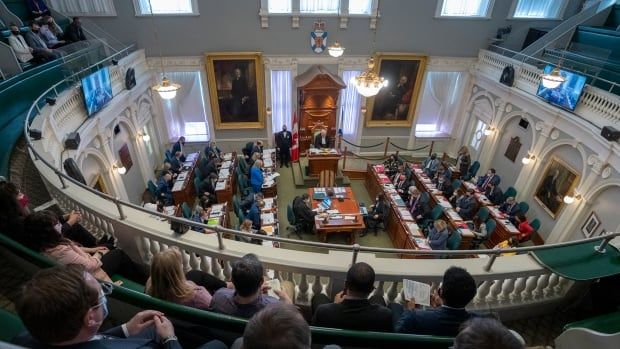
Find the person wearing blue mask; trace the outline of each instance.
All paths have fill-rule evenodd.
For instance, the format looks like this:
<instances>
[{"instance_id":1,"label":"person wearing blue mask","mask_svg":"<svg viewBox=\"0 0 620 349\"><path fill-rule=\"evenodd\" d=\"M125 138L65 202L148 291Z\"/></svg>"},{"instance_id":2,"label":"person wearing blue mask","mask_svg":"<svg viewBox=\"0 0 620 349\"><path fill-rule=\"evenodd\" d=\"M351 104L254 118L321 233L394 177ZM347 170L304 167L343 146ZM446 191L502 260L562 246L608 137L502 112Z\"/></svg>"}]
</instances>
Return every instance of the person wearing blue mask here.
<instances>
[{"instance_id":1,"label":"person wearing blue mask","mask_svg":"<svg viewBox=\"0 0 620 349\"><path fill-rule=\"evenodd\" d=\"M161 348L176 349L181 347L171 322L163 313L153 310L145 310L138 313L127 322L102 333L97 333L109 313L107 297L112 291L114 286L108 283L100 283L80 265L68 265L39 270L23 287L16 305L17 312L27 330L13 341L17 345L30 348L46 348L68 346L72 348ZM220 341L211 341L201 347L207 349L228 348Z\"/></svg>"}]
</instances>

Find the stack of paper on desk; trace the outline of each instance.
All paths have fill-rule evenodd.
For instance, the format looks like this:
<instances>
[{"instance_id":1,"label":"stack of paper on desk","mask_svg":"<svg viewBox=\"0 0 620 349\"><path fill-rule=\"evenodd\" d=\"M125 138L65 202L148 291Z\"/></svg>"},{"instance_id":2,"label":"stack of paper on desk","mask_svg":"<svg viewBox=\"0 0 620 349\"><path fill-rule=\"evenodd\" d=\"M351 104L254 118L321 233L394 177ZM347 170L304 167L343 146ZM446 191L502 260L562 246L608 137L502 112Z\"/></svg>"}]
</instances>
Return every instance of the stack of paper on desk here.
<instances>
[{"instance_id":1,"label":"stack of paper on desk","mask_svg":"<svg viewBox=\"0 0 620 349\"><path fill-rule=\"evenodd\" d=\"M176 181L173 186L172 191L178 191L182 190L184 182L185 181Z\"/></svg>"},{"instance_id":2,"label":"stack of paper on desk","mask_svg":"<svg viewBox=\"0 0 620 349\"><path fill-rule=\"evenodd\" d=\"M223 159L227 161L231 160L232 158L232 153L226 153L223 155Z\"/></svg>"},{"instance_id":3,"label":"stack of paper on desk","mask_svg":"<svg viewBox=\"0 0 620 349\"><path fill-rule=\"evenodd\" d=\"M226 186L226 181L218 181L216 184L215 190L217 191L218 190L224 190Z\"/></svg>"},{"instance_id":4,"label":"stack of paper on desk","mask_svg":"<svg viewBox=\"0 0 620 349\"><path fill-rule=\"evenodd\" d=\"M273 213L264 213L266 214L261 214L261 220L263 225L273 224L275 222L275 218Z\"/></svg>"}]
</instances>

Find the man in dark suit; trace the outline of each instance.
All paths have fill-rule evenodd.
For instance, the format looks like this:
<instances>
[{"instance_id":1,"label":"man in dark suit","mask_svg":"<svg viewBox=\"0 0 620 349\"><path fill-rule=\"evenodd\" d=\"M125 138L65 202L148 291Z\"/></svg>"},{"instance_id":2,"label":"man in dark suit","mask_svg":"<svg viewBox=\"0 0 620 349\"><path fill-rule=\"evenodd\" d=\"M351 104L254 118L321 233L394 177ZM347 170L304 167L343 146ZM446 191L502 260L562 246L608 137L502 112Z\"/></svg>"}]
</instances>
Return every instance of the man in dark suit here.
<instances>
[{"instance_id":1,"label":"man in dark suit","mask_svg":"<svg viewBox=\"0 0 620 349\"><path fill-rule=\"evenodd\" d=\"M456 202L456 210L463 219L468 220L472 219L475 212L476 206L476 202L473 196L473 189L468 189L463 197Z\"/></svg>"},{"instance_id":2,"label":"man in dark suit","mask_svg":"<svg viewBox=\"0 0 620 349\"><path fill-rule=\"evenodd\" d=\"M182 163L181 159L182 153L178 150L174 155L170 162L171 168L170 166L170 171L171 171L176 174L179 174L182 167Z\"/></svg>"},{"instance_id":3,"label":"man in dark suit","mask_svg":"<svg viewBox=\"0 0 620 349\"><path fill-rule=\"evenodd\" d=\"M198 166L201 173L203 177L207 177L212 173L218 174L217 173L217 169L218 159L214 157L213 157L206 161L200 161Z\"/></svg>"},{"instance_id":4,"label":"man in dark suit","mask_svg":"<svg viewBox=\"0 0 620 349\"><path fill-rule=\"evenodd\" d=\"M520 208L516 201L514 197L508 197L504 203L500 205L499 210L503 213L507 215L509 220L515 224L516 222L516 217L520 212Z\"/></svg>"},{"instance_id":5,"label":"man in dark suit","mask_svg":"<svg viewBox=\"0 0 620 349\"><path fill-rule=\"evenodd\" d=\"M405 174L404 173L399 176L399 177L396 182L394 189L398 192L402 199L406 201L408 198L408 191L410 184L410 183L407 179Z\"/></svg>"},{"instance_id":6,"label":"man in dark suit","mask_svg":"<svg viewBox=\"0 0 620 349\"><path fill-rule=\"evenodd\" d=\"M260 200L255 200L250 207L250 208L247 214L246 219L251 220L252 222L252 229L259 230L261 229L261 216L260 218L262 208L264 207L264 201Z\"/></svg>"},{"instance_id":7,"label":"man in dark suit","mask_svg":"<svg viewBox=\"0 0 620 349\"><path fill-rule=\"evenodd\" d=\"M172 173L168 171L164 171L161 177L158 182L157 187L158 198L165 206L174 205L174 200L172 196L172 190L171 192L172 184Z\"/></svg>"},{"instance_id":8,"label":"man in dark suit","mask_svg":"<svg viewBox=\"0 0 620 349\"><path fill-rule=\"evenodd\" d=\"M28 46L33 50L32 52L35 57L37 56L44 57L46 62L47 61L55 59L62 57L61 56L60 52L47 47L47 46L43 39L39 35L40 28L37 22L33 21L30 25L30 31L25 32L23 36Z\"/></svg>"},{"instance_id":9,"label":"man in dark suit","mask_svg":"<svg viewBox=\"0 0 620 349\"><path fill-rule=\"evenodd\" d=\"M330 137L327 135L327 131L326 129L322 129L318 135L315 138L313 143L315 148L329 148L332 146Z\"/></svg>"},{"instance_id":10,"label":"man in dark suit","mask_svg":"<svg viewBox=\"0 0 620 349\"><path fill-rule=\"evenodd\" d=\"M295 215L296 220L298 220L302 226L304 233L311 233L314 226L314 217L317 213L313 211L310 206L310 199L309 194L305 193L300 196L296 197L293 202L293 211Z\"/></svg>"},{"instance_id":11,"label":"man in dark suit","mask_svg":"<svg viewBox=\"0 0 620 349\"><path fill-rule=\"evenodd\" d=\"M503 203L503 193L501 189L498 185L496 185L491 182L487 187L486 191L485 192L485 196L495 205L499 205Z\"/></svg>"},{"instance_id":12,"label":"man in dark suit","mask_svg":"<svg viewBox=\"0 0 620 349\"><path fill-rule=\"evenodd\" d=\"M314 314L311 325L326 327L364 331L392 332L392 311L385 306L385 302L381 296L374 296L368 299L369 294L374 290L375 272L371 266L363 262L357 262L347 272L344 290L335 295L333 304L326 295L319 293L312 297L312 309Z\"/></svg>"},{"instance_id":13,"label":"man in dark suit","mask_svg":"<svg viewBox=\"0 0 620 349\"><path fill-rule=\"evenodd\" d=\"M209 141L207 145L204 150L204 154L206 158L214 158L212 157L220 158L221 156L221 150L216 146L216 142L214 141Z\"/></svg>"},{"instance_id":14,"label":"man in dark suit","mask_svg":"<svg viewBox=\"0 0 620 349\"><path fill-rule=\"evenodd\" d=\"M416 309L415 300L409 300L407 307L409 309L404 312L395 325L396 332L438 336L446 336L453 337L457 335L460 325L476 315L464 309L476 294L477 289L475 281L471 275L464 269L452 266L444 274L442 282L437 294L431 295L431 304L433 308L425 310ZM390 304L390 306L395 313L402 311L402 307L398 304Z\"/></svg>"},{"instance_id":15,"label":"man in dark suit","mask_svg":"<svg viewBox=\"0 0 620 349\"><path fill-rule=\"evenodd\" d=\"M57 266L39 271L24 285L16 306L17 311L28 332L15 339L14 343L23 347L34 348L70 347L75 348L115 348L119 349L148 348L165 348L172 349L181 348L174 331L173 325L160 311L146 310L139 313L126 323L100 334L97 332L108 314L107 297L114 288L109 284L102 285L79 265L68 266ZM222 342L209 342L202 348L227 348Z\"/></svg>"},{"instance_id":16,"label":"man in dark suit","mask_svg":"<svg viewBox=\"0 0 620 349\"><path fill-rule=\"evenodd\" d=\"M383 193L379 193L375 200L375 204L371 205L371 210L369 210L368 215L364 216L365 223L366 227L364 231L361 233L360 238L366 235L369 229L373 229L375 236L377 235L378 227L379 224L383 223L385 227L385 223L389 210L389 203L387 202Z\"/></svg>"},{"instance_id":17,"label":"man in dark suit","mask_svg":"<svg viewBox=\"0 0 620 349\"><path fill-rule=\"evenodd\" d=\"M81 21L79 17L73 17L71 24L67 28L65 35L65 39L69 42L75 42L88 40L84 34L83 30L81 26Z\"/></svg>"},{"instance_id":18,"label":"man in dark suit","mask_svg":"<svg viewBox=\"0 0 620 349\"><path fill-rule=\"evenodd\" d=\"M488 187L489 183L493 183L495 185L499 185L501 178L496 174L496 170L494 168L490 168L492 169L489 169L486 175L479 178L476 184L479 190L484 191L486 191L487 187Z\"/></svg>"},{"instance_id":19,"label":"man in dark suit","mask_svg":"<svg viewBox=\"0 0 620 349\"><path fill-rule=\"evenodd\" d=\"M207 193L215 197L215 190L217 183L218 177L215 173L211 173L208 177L201 182L199 189L199 194L197 195L201 196L206 193Z\"/></svg>"},{"instance_id":20,"label":"man in dark suit","mask_svg":"<svg viewBox=\"0 0 620 349\"><path fill-rule=\"evenodd\" d=\"M451 197L454 191L454 189L449 179L442 175L441 175L437 177L436 186L438 190L442 192L443 196L447 198Z\"/></svg>"},{"instance_id":21,"label":"man in dark suit","mask_svg":"<svg viewBox=\"0 0 620 349\"><path fill-rule=\"evenodd\" d=\"M262 201L264 197L265 196L261 193L253 193L250 189L250 192L242 199L240 203L240 207L243 211L243 213L247 213L250 209L253 203L257 201Z\"/></svg>"},{"instance_id":22,"label":"man in dark suit","mask_svg":"<svg viewBox=\"0 0 620 349\"><path fill-rule=\"evenodd\" d=\"M282 131L276 134L276 144L279 149L280 159L281 166L289 167L289 165L291 158L290 150L292 145L292 135L290 131L288 131L286 125L282 126Z\"/></svg>"},{"instance_id":23,"label":"man in dark suit","mask_svg":"<svg viewBox=\"0 0 620 349\"><path fill-rule=\"evenodd\" d=\"M175 142L171 150L172 155L173 154L176 154L176 152L181 152L181 154L180 161L183 162L185 161L185 155L184 151L185 137L181 136L176 143Z\"/></svg>"}]
</instances>

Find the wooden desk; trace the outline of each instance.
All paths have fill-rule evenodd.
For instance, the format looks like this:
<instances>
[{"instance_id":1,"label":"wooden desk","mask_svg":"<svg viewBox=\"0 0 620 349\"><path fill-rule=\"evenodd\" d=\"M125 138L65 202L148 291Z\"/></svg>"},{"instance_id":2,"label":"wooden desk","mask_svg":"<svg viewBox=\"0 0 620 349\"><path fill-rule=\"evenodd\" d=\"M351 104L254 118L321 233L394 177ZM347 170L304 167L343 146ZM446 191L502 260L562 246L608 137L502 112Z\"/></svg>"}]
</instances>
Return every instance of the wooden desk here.
<instances>
[{"instance_id":1,"label":"wooden desk","mask_svg":"<svg viewBox=\"0 0 620 349\"><path fill-rule=\"evenodd\" d=\"M172 194L175 204L181 204L185 202L192 206L194 205L196 199L196 195L194 183L195 169L196 165L200 158L200 152L187 154L186 160L183 164L183 168L188 168L180 172L173 186ZM182 177L182 180L177 179Z\"/></svg>"},{"instance_id":2,"label":"wooden desk","mask_svg":"<svg viewBox=\"0 0 620 349\"><path fill-rule=\"evenodd\" d=\"M394 248L411 249L421 250L425 249L430 250L430 246L426 243L425 238L413 218L408 212L406 205L400 198L394 189L389 189L384 186L385 178L383 174L378 172L373 165L368 164L365 184L370 196L373 197L382 192L390 203L390 207L385 225L385 229L393 243ZM403 254L400 258L433 258L433 256L416 256Z\"/></svg>"},{"instance_id":3,"label":"wooden desk","mask_svg":"<svg viewBox=\"0 0 620 349\"><path fill-rule=\"evenodd\" d=\"M271 149L267 149L263 150L263 161L264 165L263 168L264 172L267 172L275 173L277 171L276 150L275 148ZM273 198L277 197L277 183L274 181L273 185L267 186L263 186L261 190L265 198ZM265 173L266 177L267 173Z\"/></svg>"},{"instance_id":4,"label":"wooden desk","mask_svg":"<svg viewBox=\"0 0 620 349\"><path fill-rule=\"evenodd\" d=\"M331 209L339 210L338 216L343 217L336 219L330 219L325 224L318 214L315 219L315 227L321 241L326 243L328 234L343 233L348 234L348 244L354 244L356 240L356 233L365 228L364 220L360 212L359 206L350 187L346 187L346 197L341 202L337 198L332 199ZM316 200L312 199L312 208L316 209L322 200ZM315 188L309 188L308 191L310 198L314 197ZM355 216L355 220L344 219L344 216Z\"/></svg>"},{"instance_id":5,"label":"wooden desk","mask_svg":"<svg viewBox=\"0 0 620 349\"><path fill-rule=\"evenodd\" d=\"M236 187L236 172L238 159L235 151L232 153L223 154L223 159L222 164L218 172L218 185L215 190L216 198L218 203L227 203L227 208L230 212L233 209L232 204L232 197ZM228 169L228 174L226 174L226 169Z\"/></svg>"},{"instance_id":6,"label":"wooden desk","mask_svg":"<svg viewBox=\"0 0 620 349\"><path fill-rule=\"evenodd\" d=\"M312 153L309 149L308 154L308 158L309 174L312 176L318 176L321 171L326 170L330 170L337 174L338 162L342 156L340 152L336 149L324 149L330 152L326 152L322 150L318 153Z\"/></svg>"}]
</instances>

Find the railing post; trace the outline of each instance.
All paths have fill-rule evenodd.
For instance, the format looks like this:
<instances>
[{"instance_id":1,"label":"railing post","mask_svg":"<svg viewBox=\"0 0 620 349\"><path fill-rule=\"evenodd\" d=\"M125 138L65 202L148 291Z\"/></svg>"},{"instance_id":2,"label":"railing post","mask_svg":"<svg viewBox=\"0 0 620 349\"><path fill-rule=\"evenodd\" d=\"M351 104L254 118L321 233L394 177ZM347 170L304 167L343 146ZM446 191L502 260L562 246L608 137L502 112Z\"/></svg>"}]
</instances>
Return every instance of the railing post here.
<instances>
[{"instance_id":1,"label":"railing post","mask_svg":"<svg viewBox=\"0 0 620 349\"><path fill-rule=\"evenodd\" d=\"M383 155L384 157L387 156L387 153L390 141L390 137L388 136L386 140L385 148L384 149L384 153Z\"/></svg>"},{"instance_id":2,"label":"railing post","mask_svg":"<svg viewBox=\"0 0 620 349\"><path fill-rule=\"evenodd\" d=\"M121 204L120 199L119 197L115 197L115 200L114 200L117 207L118 213L119 211L120 220L124 220L127 218L124 214L123 209Z\"/></svg>"},{"instance_id":3,"label":"railing post","mask_svg":"<svg viewBox=\"0 0 620 349\"><path fill-rule=\"evenodd\" d=\"M220 230L221 227L219 225L215 227L216 235L217 233L218 242L218 246L219 250L224 250L225 248L224 244L223 243L223 238L222 233Z\"/></svg>"},{"instance_id":4,"label":"railing post","mask_svg":"<svg viewBox=\"0 0 620 349\"><path fill-rule=\"evenodd\" d=\"M62 189L66 189L67 187L67 186L65 182L63 177L62 176L60 171L58 172L57 173L57 174L61 183L62 187Z\"/></svg>"},{"instance_id":5,"label":"railing post","mask_svg":"<svg viewBox=\"0 0 620 349\"><path fill-rule=\"evenodd\" d=\"M609 236L601 241L600 245L594 247L595 251L599 252L600 253L605 253L606 251L606 247L609 242L612 238L613 237Z\"/></svg>"},{"instance_id":6,"label":"railing post","mask_svg":"<svg viewBox=\"0 0 620 349\"><path fill-rule=\"evenodd\" d=\"M434 145L434 141L431 141L430 147L429 150L429 156L431 156L433 151Z\"/></svg>"},{"instance_id":7,"label":"railing post","mask_svg":"<svg viewBox=\"0 0 620 349\"><path fill-rule=\"evenodd\" d=\"M343 160L342 168L344 171L346 166L347 154L348 146L345 146Z\"/></svg>"},{"instance_id":8,"label":"railing post","mask_svg":"<svg viewBox=\"0 0 620 349\"><path fill-rule=\"evenodd\" d=\"M352 264L350 265L354 265L357 261L358 254L360 249L360 245L356 243L351 247L353 247Z\"/></svg>"},{"instance_id":9,"label":"railing post","mask_svg":"<svg viewBox=\"0 0 620 349\"><path fill-rule=\"evenodd\" d=\"M492 269L491 268L499 254L500 253L495 253L490 256L489 260L485 266L484 267L484 271L488 272Z\"/></svg>"},{"instance_id":10,"label":"railing post","mask_svg":"<svg viewBox=\"0 0 620 349\"><path fill-rule=\"evenodd\" d=\"M339 151L341 150L342 142L342 138L343 138L342 134L338 134L338 142L337 147Z\"/></svg>"}]
</instances>

